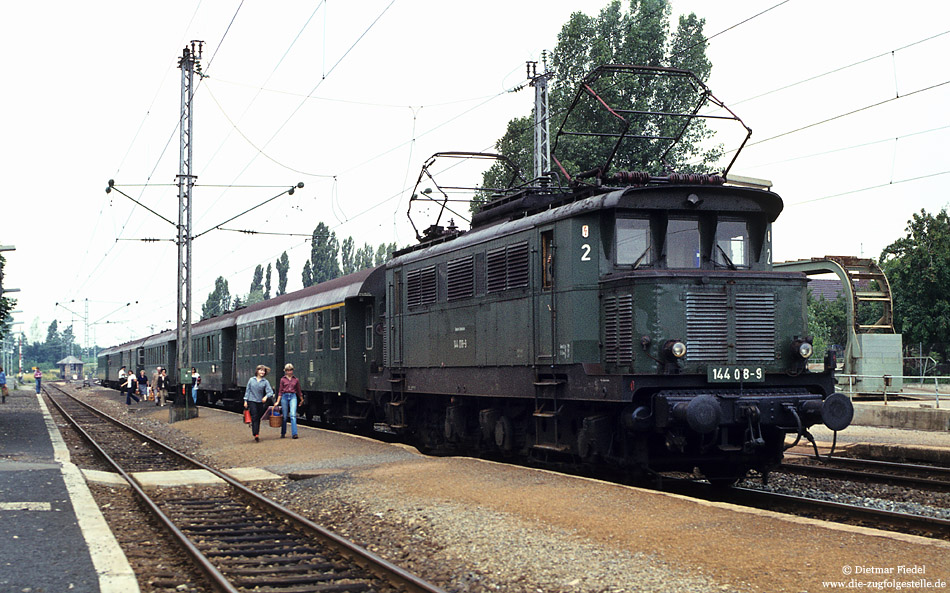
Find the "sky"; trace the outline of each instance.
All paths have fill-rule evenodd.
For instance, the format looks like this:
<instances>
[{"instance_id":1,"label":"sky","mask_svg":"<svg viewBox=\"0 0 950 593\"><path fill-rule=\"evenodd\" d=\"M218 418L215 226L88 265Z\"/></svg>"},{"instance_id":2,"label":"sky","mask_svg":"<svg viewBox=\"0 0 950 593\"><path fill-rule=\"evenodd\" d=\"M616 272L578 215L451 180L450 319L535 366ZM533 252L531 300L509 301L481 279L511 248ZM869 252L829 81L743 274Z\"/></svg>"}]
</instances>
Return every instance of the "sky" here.
<instances>
[{"instance_id":1,"label":"sky","mask_svg":"<svg viewBox=\"0 0 950 593\"><path fill-rule=\"evenodd\" d=\"M322 221L341 239L353 236L357 246L414 242L416 236L406 216L409 197L424 161L437 151L490 151L511 118L531 113L532 89L509 92L525 81L525 63L554 48L561 27L575 10L595 15L607 0L544 1L330 0L167 0L160 2L38 0L0 3L0 46L5 57L0 170L4 183L0 244L17 247L6 254L5 288L19 288L15 329L42 340L51 321L73 325L80 345L88 321L90 341L106 347L175 326L176 251L174 225L115 192L105 193L108 180L162 217L176 221L180 93L179 55L190 40L204 40L201 65L208 77L198 83L193 109L194 234L199 234L303 181L304 188L275 199L224 226L286 235L252 235L213 230L193 240L193 315L196 320L217 276L228 278L232 295L247 293L255 266L273 263L286 250L290 258L288 291L298 289L309 246L306 237ZM736 174L770 180L786 207L773 228L775 262L833 255L879 256L884 247L903 236L908 219L923 209L935 214L950 203L950 5L941 0L893 2L857 0L671 0L673 20L692 11L704 20L713 70L707 86L754 131L731 171ZM472 185L480 181L480 168L454 169Z\"/></svg>"}]
</instances>

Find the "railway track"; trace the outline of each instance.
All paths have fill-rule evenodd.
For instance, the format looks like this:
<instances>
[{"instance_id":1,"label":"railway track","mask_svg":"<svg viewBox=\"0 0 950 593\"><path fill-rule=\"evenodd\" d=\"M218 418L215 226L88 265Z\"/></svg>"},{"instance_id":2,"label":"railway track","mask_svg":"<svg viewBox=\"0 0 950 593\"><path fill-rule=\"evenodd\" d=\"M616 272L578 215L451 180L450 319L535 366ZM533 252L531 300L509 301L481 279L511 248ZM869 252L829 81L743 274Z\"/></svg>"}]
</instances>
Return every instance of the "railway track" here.
<instances>
[{"instance_id":1,"label":"railway track","mask_svg":"<svg viewBox=\"0 0 950 593\"><path fill-rule=\"evenodd\" d=\"M403 591L409 593L445 593L441 589L404 570L255 492L223 473L168 447L146 435L80 402L55 385L46 385L43 390L55 407L83 436L105 461L127 480L148 511L162 524L192 559L217 591L231 593L280 591L286 593L376 592ZM143 488L138 472L173 471L183 469L202 469L222 480L221 486L209 487L162 488L156 492Z\"/></svg>"},{"instance_id":2,"label":"railway track","mask_svg":"<svg viewBox=\"0 0 950 593\"><path fill-rule=\"evenodd\" d=\"M950 520L879 509L863 506L743 487L734 487L729 489L717 488L707 483L690 479L664 478L661 490L717 502L724 502L766 510L846 524L880 529L950 541Z\"/></svg>"},{"instance_id":3,"label":"railway track","mask_svg":"<svg viewBox=\"0 0 950 593\"><path fill-rule=\"evenodd\" d=\"M943 492L950 492L950 468L924 465L839 457L825 458L820 463L808 461L815 459L808 455L786 453L786 457L801 458L801 461L783 463L777 471L802 475L878 483Z\"/></svg>"}]
</instances>

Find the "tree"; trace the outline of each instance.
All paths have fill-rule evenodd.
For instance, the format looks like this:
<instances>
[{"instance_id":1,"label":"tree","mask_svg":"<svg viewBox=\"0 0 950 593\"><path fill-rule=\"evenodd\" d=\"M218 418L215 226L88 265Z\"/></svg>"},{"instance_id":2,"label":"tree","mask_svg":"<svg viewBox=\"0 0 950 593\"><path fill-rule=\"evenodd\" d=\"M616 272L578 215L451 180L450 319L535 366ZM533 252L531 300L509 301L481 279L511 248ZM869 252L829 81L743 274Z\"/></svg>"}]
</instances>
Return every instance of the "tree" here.
<instances>
[{"instance_id":1,"label":"tree","mask_svg":"<svg viewBox=\"0 0 950 593\"><path fill-rule=\"evenodd\" d=\"M278 274L278 286L276 296L280 296L286 293L286 289L290 264L289 263L289 258L285 250L275 264Z\"/></svg>"},{"instance_id":2,"label":"tree","mask_svg":"<svg viewBox=\"0 0 950 593\"><path fill-rule=\"evenodd\" d=\"M847 304L843 292L833 301L826 300L823 296L815 297L809 289L807 296L808 304L809 334L813 339L814 353L823 357L826 351L834 345L844 347L848 339L847 316Z\"/></svg>"},{"instance_id":3,"label":"tree","mask_svg":"<svg viewBox=\"0 0 950 593\"><path fill-rule=\"evenodd\" d=\"M374 255L375 251L372 246L367 243L364 246L356 251L354 258L356 270L360 270L374 267Z\"/></svg>"},{"instance_id":4,"label":"tree","mask_svg":"<svg viewBox=\"0 0 950 593\"><path fill-rule=\"evenodd\" d=\"M375 253L374 265L378 266L383 264L391 258L393 252L396 251L396 245L394 242L389 244L380 244Z\"/></svg>"},{"instance_id":5,"label":"tree","mask_svg":"<svg viewBox=\"0 0 950 593\"><path fill-rule=\"evenodd\" d=\"M342 242L341 249L342 274L345 275L351 274L359 269L355 261L354 246L354 241L352 237L348 237Z\"/></svg>"},{"instance_id":6,"label":"tree","mask_svg":"<svg viewBox=\"0 0 950 593\"><path fill-rule=\"evenodd\" d=\"M228 311L231 305L231 297L227 280L220 276L216 279L214 290L209 294L206 302L202 307L202 313L201 318L204 319L220 315Z\"/></svg>"},{"instance_id":7,"label":"tree","mask_svg":"<svg viewBox=\"0 0 950 593\"><path fill-rule=\"evenodd\" d=\"M271 297L271 290L272 268L272 264L268 263L266 270L265 281L265 287L263 295L264 300L269 300Z\"/></svg>"},{"instance_id":8,"label":"tree","mask_svg":"<svg viewBox=\"0 0 950 593\"><path fill-rule=\"evenodd\" d=\"M595 18L576 11L562 27L552 58L554 76L549 85L549 109L552 136L569 110L581 80L598 66L613 64L677 68L691 71L702 81L708 80L712 65L705 55L706 42L703 32L704 21L693 14L680 17L676 31L670 32L670 8L668 0L630 0L626 13L619 0L613 0ZM611 169L657 172L667 169L703 171L721 154L719 148L703 152L699 143L710 135L700 120L689 127L681 143L661 163L659 158L669 144L645 139L627 139L611 162ZM630 78L607 84L598 90L598 96L609 105L629 105L635 110L667 113L689 111L699 95L680 84L662 84L657 79ZM569 173L584 171L603 165L613 148L615 138L566 136L559 139L556 157ZM510 120L505 134L496 144L496 151L507 157L529 176L533 169L533 114ZM599 105L572 110L568 128L617 132L617 116ZM655 136L673 136L683 121L678 118L663 118L627 113L631 135L642 129ZM507 166L497 162L483 175L482 186L485 190L476 202L484 200L490 189L508 187L512 173ZM690 166L686 163L698 157L702 164Z\"/></svg>"},{"instance_id":9,"label":"tree","mask_svg":"<svg viewBox=\"0 0 950 593\"><path fill-rule=\"evenodd\" d=\"M38 355L38 360L42 362L55 362L61 358L62 348L62 336L58 328L58 320L53 320L48 327L46 341L42 346Z\"/></svg>"},{"instance_id":10,"label":"tree","mask_svg":"<svg viewBox=\"0 0 950 593\"><path fill-rule=\"evenodd\" d=\"M340 246L335 234L321 221L313 231L310 262L311 284L305 284L305 287L314 284L318 284L339 277L341 273L338 257Z\"/></svg>"},{"instance_id":11,"label":"tree","mask_svg":"<svg viewBox=\"0 0 950 593\"><path fill-rule=\"evenodd\" d=\"M16 300L0 296L0 339L4 338L9 330L9 322L8 317L16 305ZM2 295L3 282L4 276L3 270L5 262L5 258L0 254L0 295Z\"/></svg>"},{"instance_id":12,"label":"tree","mask_svg":"<svg viewBox=\"0 0 950 593\"><path fill-rule=\"evenodd\" d=\"M263 277L264 273L262 265L257 265L255 269L254 273L250 287L249 292L260 291L263 295Z\"/></svg>"},{"instance_id":13,"label":"tree","mask_svg":"<svg viewBox=\"0 0 950 593\"><path fill-rule=\"evenodd\" d=\"M920 214L914 214L906 227L906 236L885 247L880 256L880 265L889 280L892 294L895 328L904 335L904 342L912 344L920 343L932 347L946 356L950 339L950 217L944 208L935 216L922 209Z\"/></svg>"},{"instance_id":14,"label":"tree","mask_svg":"<svg viewBox=\"0 0 950 593\"><path fill-rule=\"evenodd\" d=\"M61 333L61 349L62 355L60 358L73 354L75 343L74 329L72 325L70 325Z\"/></svg>"},{"instance_id":15,"label":"tree","mask_svg":"<svg viewBox=\"0 0 950 593\"><path fill-rule=\"evenodd\" d=\"M303 287L306 288L314 284L313 277L310 260L306 260L302 272L302 279Z\"/></svg>"}]
</instances>

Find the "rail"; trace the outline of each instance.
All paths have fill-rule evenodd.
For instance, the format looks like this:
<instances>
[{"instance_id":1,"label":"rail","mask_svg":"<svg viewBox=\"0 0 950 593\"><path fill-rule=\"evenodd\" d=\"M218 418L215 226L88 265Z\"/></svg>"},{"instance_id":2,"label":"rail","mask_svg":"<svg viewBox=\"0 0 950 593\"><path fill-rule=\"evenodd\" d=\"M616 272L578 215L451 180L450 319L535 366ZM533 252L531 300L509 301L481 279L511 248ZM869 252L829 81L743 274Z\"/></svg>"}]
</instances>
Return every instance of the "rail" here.
<instances>
[{"instance_id":1,"label":"rail","mask_svg":"<svg viewBox=\"0 0 950 593\"><path fill-rule=\"evenodd\" d=\"M883 392L884 404L888 404L888 396L910 396L916 398L928 398L933 397L936 409L940 407L941 386L947 390L944 396L950 396L950 377L946 376L894 375L862 375L837 373L835 376L839 386L846 395L852 398L863 393L855 390L855 385L863 380L873 379L882 382L884 386ZM902 389L890 391L888 388L894 379L903 379ZM847 390L842 389L847 384Z\"/></svg>"}]
</instances>

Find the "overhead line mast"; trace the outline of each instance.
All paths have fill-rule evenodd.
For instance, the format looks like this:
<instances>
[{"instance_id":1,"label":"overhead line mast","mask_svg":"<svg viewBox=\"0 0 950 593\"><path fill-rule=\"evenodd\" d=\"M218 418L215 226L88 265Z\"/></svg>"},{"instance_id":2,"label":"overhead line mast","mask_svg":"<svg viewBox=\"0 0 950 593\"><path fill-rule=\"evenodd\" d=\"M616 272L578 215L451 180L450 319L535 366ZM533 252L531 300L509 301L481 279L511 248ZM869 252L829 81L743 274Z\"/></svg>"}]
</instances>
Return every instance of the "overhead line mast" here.
<instances>
[{"instance_id":1,"label":"overhead line mast","mask_svg":"<svg viewBox=\"0 0 950 593\"><path fill-rule=\"evenodd\" d=\"M534 126L534 178L538 179L551 170L550 157L549 112L548 89L548 80L553 77L554 73L547 70L547 51L541 53L545 72L537 75L537 62L527 61L527 77L530 81L529 85L535 88Z\"/></svg>"},{"instance_id":2,"label":"overhead line mast","mask_svg":"<svg viewBox=\"0 0 950 593\"><path fill-rule=\"evenodd\" d=\"M192 351L191 311L192 281L192 193L195 177L192 173L192 155L194 76L196 69L201 77L200 63L203 41L192 40L184 49L178 65L182 72L181 85L180 142L180 158L178 179L179 197L179 212L177 230L178 257L176 334L177 338L177 364L181 381L185 385L185 372L189 372L193 364ZM188 396L185 400L187 406Z\"/></svg>"}]
</instances>

